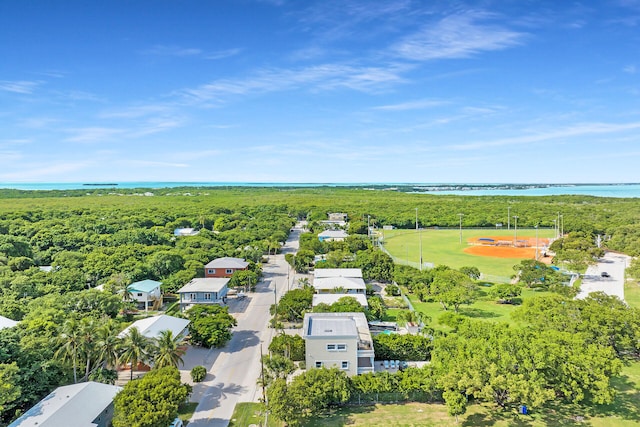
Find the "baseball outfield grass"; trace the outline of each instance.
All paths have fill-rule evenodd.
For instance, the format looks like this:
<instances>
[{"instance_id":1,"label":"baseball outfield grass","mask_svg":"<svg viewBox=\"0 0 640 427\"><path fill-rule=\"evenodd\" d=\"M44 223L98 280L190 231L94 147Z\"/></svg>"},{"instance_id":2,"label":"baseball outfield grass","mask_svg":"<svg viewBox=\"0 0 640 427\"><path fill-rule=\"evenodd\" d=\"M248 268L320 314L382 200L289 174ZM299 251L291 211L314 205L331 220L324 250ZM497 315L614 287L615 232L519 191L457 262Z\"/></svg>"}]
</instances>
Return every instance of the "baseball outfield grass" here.
<instances>
[{"instance_id":1,"label":"baseball outfield grass","mask_svg":"<svg viewBox=\"0 0 640 427\"><path fill-rule=\"evenodd\" d=\"M425 229L420 231L412 230L382 230L384 246L389 252L401 262L406 261L418 265L420 258L420 246L422 246L422 261L437 265L444 264L456 269L465 266L475 266L485 275L508 278L514 274L513 266L525 258L510 258L473 255L463 251L472 246L467 242L472 239L504 236L504 241L510 241L528 238L535 242L536 229L517 229L517 236L515 230L497 229L466 229L462 228L462 243L460 243L460 231L456 229ZM539 247L542 248L542 241L554 237L555 229L538 229L538 237L540 241ZM542 249L538 256L542 257ZM530 251L535 254L535 248ZM492 247L488 247L489 252Z\"/></svg>"}]
</instances>

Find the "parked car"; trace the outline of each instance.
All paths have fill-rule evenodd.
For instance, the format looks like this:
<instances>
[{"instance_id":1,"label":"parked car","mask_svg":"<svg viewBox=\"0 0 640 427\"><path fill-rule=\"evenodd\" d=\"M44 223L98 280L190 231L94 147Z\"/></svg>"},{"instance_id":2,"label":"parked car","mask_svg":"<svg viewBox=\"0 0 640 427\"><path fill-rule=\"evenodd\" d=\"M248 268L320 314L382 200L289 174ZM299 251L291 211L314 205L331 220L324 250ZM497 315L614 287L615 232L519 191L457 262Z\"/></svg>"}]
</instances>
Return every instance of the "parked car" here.
<instances>
[{"instance_id":1,"label":"parked car","mask_svg":"<svg viewBox=\"0 0 640 427\"><path fill-rule=\"evenodd\" d=\"M244 299L246 296L247 295L243 292L241 291L237 293L237 299Z\"/></svg>"},{"instance_id":2,"label":"parked car","mask_svg":"<svg viewBox=\"0 0 640 427\"><path fill-rule=\"evenodd\" d=\"M601 277L608 278L610 277L609 273L605 271L606 272L601 272Z\"/></svg>"}]
</instances>

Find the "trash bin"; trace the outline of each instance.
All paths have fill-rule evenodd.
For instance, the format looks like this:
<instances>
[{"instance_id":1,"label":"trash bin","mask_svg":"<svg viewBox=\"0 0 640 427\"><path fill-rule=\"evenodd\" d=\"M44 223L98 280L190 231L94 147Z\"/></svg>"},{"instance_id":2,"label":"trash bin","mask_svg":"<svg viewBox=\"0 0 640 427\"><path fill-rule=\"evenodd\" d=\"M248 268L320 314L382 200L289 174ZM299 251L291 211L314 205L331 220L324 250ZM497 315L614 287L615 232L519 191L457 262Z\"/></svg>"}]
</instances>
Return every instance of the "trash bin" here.
<instances>
[{"instance_id":1,"label":"trash bin","mask_svg":"<svg viewBox=\"0 0 640 427\"><path fill-rule=\"evenodd\" d=\"M522 405L519 407L520 411L519 412L524 415L526 415L528 412L527 407L526 405Z\"/></svg>"}]
</instances>

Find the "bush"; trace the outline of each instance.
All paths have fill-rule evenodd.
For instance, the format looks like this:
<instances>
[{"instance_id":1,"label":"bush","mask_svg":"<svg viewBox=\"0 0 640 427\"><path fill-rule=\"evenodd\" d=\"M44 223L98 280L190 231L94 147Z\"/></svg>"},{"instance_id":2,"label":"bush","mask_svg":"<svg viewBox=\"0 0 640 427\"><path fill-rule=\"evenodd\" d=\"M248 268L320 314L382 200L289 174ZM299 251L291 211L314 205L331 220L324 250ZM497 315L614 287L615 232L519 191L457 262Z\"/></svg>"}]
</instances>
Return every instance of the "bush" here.
<instances>
[{"instance_id":1,"label":"bush","mask_svg":"<svg viewBox=\"0 0 640 427\"><path fill-rule=\"evenodd\" d=\"M397 285L393 284L390 284L385 287L385 291L387 295L392 296L399 296L400 294L400 289Z\"/></svg>"},{"instance_id":2,"label":"bush","mask_svg":"<svg viewBox=\"0 0 640 427\"><path fill-rule=\"evenodd\" d=\"M192 369L190 374L193 381L194 382L199 382L203 381L206 376L207 372L205 367L198 365L200 366L196 366Z\"/></svg>"}]
</instances>

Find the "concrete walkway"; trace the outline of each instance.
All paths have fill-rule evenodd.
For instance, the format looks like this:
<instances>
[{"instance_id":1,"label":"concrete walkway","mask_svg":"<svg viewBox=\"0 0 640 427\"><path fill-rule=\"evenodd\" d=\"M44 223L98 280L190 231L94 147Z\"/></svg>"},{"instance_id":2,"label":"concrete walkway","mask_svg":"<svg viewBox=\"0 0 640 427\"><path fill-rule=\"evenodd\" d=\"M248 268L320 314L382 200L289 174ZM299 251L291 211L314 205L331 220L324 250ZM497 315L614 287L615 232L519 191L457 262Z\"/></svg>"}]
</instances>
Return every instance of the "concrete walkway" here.
<instances>
[{"instance_id":1,"label":"concrete walkway","mask_svg":"<svg viewBox=\"0 0 640 427\"><path fill-rule=\"evenodd\" d=\"M596 265L589 266L582 279L581 289L576 298L581 299L586 298L590 292L603 292L609 295L617 296L624 302L624 282L625 278L624 271L629 264L631 258L626 255L608 252ZM608 273L609 277L602 277L603 272Z\"/></svg>"}]
</instances>

